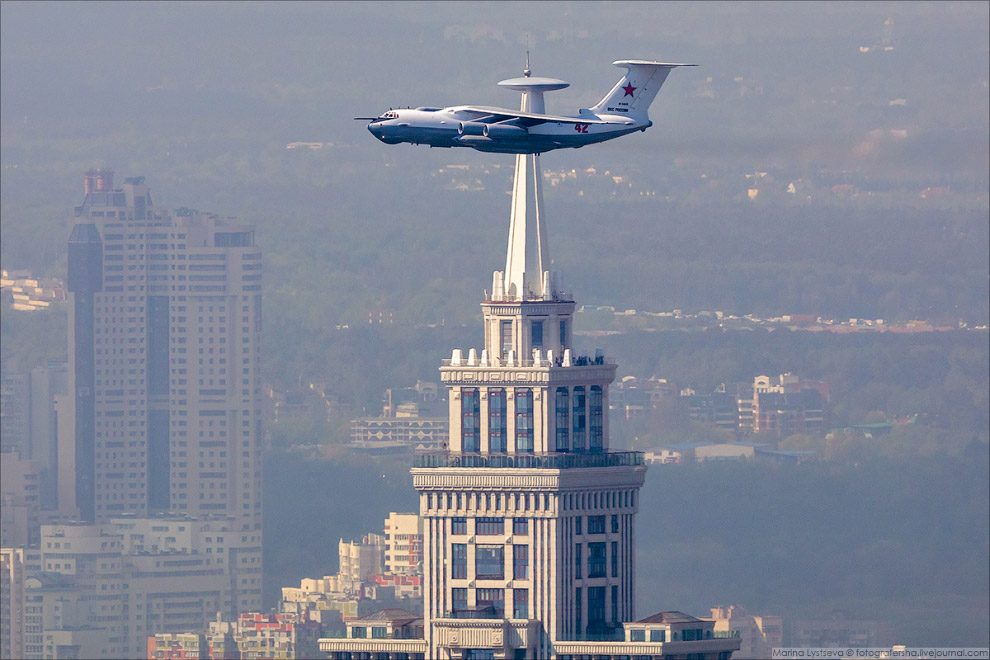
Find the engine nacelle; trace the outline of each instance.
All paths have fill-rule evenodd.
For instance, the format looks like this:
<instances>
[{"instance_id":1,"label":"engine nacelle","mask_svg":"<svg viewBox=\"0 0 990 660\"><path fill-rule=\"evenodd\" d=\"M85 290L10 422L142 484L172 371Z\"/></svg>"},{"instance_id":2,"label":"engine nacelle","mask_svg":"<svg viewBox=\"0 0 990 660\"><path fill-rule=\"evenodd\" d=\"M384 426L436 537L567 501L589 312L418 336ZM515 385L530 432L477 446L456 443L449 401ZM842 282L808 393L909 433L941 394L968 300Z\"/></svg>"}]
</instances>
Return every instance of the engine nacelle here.
<instances>
[{"instance_id":1,"label":"engine nacelle","mask_svg":"<svg viewBox=\"0 0 990 660\"><path fill-rule=\"evenodd\" d=\"M484 127L483 136L495 139L521 139L528 136L528 130L519 126L503 124L486 124Z\"/></svg>"},{"instance_id":2,"label":"engine nacelle","mask_svg":"<svg viewBox=\"0 0 990 660\"><path fill-rule=\"evenodd\" d=\"M482 136L487 126L486 124L479 122L461 122L458 126L458 133L461 135L469 135Z\"/></svg>"}]
</instances>

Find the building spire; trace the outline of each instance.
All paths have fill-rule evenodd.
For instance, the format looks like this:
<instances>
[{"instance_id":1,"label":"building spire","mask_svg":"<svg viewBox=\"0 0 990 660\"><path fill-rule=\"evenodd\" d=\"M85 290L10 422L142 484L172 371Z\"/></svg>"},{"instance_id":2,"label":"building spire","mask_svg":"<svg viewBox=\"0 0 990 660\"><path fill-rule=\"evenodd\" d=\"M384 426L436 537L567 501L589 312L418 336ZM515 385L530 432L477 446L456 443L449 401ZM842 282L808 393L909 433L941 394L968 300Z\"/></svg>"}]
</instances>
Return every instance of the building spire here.
<instances>
[{"instance_id":1,"label":"building spire","mask_svg":"<svg viewBox=\"0 0 990 660\"><path fill-rule=\"evenodd\" d=\"M494 292L495 297L511 301L540 300L552 299L554 292L549 271L550 265L549 248L543 210L542 177L538 154L518 154L516 158L506 264L499 284L497 274Z\"/></svg>"}]
</instances>

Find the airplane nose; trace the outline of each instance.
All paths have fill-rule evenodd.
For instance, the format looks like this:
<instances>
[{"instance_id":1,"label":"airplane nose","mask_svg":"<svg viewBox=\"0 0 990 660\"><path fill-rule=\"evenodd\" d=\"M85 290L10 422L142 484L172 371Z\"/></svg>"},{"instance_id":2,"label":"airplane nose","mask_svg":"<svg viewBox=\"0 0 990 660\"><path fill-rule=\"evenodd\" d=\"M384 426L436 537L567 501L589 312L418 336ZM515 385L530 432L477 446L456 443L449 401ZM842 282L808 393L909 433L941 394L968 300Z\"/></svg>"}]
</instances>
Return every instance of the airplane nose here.
<instances>
[{"instance_id":1,"label":"airplane nose","mask_svg":"<svg viewBox=\"0 0 990 660\"><path fill-rule=\"evenodd\" d=\"M371 122L367 127L370 133L378 139L384 141L384 131L382 127L380 122Z\"/></svg>"},{"instance_id":2,"label":"airplane nose","mask_svg":"<svg viewBox=\"0 0 990 660\"><path fill-rule=\"evenodd\" d=\"M387 144L396 144L403 141L401 136L397 134L400 129L393 124L385 122L369 123L368 130L378 139Z\"/></svg>"}]
</instances>

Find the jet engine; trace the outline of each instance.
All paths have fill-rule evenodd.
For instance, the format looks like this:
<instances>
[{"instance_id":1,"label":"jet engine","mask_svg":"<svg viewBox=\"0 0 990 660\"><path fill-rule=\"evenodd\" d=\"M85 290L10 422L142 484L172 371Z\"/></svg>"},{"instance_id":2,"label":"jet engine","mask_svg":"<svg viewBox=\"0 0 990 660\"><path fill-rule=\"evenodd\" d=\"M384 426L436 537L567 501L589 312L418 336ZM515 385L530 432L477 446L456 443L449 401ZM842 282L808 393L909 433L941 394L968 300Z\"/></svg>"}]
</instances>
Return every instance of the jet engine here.
<instances>
[{"instance_id":1,"label":"jet engine","mask_svg":"<svg viewBox=\"0 0 990 660\"><path fill-rule=\"evenodd\" d=\"M528 134L528 130L518 126L506 124L485 124L482 135L494 139L520 139L525 138Z\"/></svg>"},{"instance_id":2,"label":"jet engine","mask_svg":"<svg viewBox=\"0 0 990 660\"><path fill-rule=\"evenodd\" d=\"M487 125L480 122L461 122L458 126L458 133L461 135L474 135L479 136L483 135Z\"/></svg>"}]
</instances>

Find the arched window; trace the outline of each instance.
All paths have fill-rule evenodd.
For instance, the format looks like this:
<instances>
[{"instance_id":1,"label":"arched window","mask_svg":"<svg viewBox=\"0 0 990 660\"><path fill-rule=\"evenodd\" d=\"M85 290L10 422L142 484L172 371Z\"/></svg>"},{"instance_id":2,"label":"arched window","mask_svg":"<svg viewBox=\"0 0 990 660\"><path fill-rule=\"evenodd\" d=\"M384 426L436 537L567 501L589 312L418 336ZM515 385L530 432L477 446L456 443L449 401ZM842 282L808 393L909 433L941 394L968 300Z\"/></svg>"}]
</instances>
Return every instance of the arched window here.
<instances>
[{"instance_id":1,"label":"arched window","mask_svg":"<svg viewBox=\"0 0 990 660\"><path fill-rule=\"evenodd\" d=\"M489 409L488 413L489 429L489 451L493 453L504 453L506 450L505 421L506 401L504 389L498 388L489 390Z\"/></svg>"},{"instance_id":2,"label":"arched window","mask_svg":"<svg viewBox=\"0 0 990 660\"><path fill-rule=\"evenodd\" d=\"M464 388L461 393L462 407L462 425L461 429L462 437L462 452L478 452L480 448L479 428L480 416L480 401L477 388Z\"/></svg>"},{"instance_id":3,"label":"arched window","mask_svg":"<svg viewBox=\"0 0 990 660\"><path fill-rule=\"evenodd\" d=\"M570 410L569 401L569 392L567 387L558 387L556 391L555 401L556 419L556 451L561 452L566 452L570 450L569 433L569 414Z\"/></svg>"}]
</instances>

